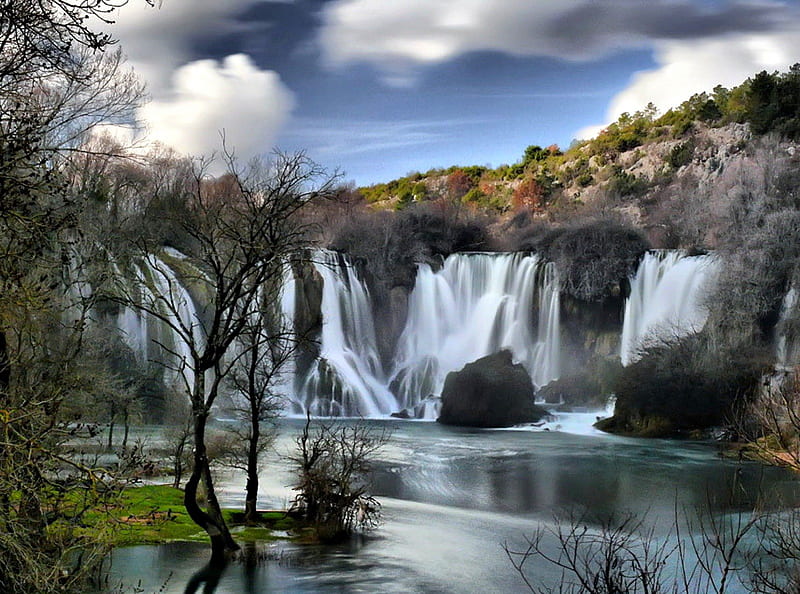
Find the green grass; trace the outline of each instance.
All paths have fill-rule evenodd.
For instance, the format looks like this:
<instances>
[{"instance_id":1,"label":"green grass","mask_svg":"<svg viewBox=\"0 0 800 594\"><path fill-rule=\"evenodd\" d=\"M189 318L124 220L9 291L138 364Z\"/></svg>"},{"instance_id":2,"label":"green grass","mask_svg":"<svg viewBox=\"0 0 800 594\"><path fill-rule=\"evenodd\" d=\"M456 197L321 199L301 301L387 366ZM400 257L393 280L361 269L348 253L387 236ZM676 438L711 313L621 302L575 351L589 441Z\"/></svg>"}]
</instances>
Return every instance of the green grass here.
<instances>
[{"instance_id":1,"label":"green grass","mask_svg":"<svg viewBox=\"0 0 800 594\"><path fill-rule=\"evenodd\" d=\"M193 522L186 512L183 503L183 492L168 485L149 485L125 489L116 504L106 510L94 512L87 516L87 532L102 529L102 524L110 521L115 527L113 541L114 546L125 546L145 544L158 544L176 541L207 541L207 534ZM291 531L295 526L295 521L284 512L263 512L259 524L255 526L244 526L242 511L226 509L222 511L235 539L240 542L275 540L281 537L273 531Z\"/></svg>"}]
</instances>

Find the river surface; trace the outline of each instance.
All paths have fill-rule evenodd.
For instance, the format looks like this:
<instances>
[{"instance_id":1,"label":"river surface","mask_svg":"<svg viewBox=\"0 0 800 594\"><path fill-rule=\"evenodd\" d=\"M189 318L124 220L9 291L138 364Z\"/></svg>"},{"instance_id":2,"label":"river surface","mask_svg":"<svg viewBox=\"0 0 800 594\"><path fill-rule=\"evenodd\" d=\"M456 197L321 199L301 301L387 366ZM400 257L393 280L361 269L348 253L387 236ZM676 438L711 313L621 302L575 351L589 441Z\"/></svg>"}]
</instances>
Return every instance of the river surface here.
<instances>
[{"instance_id":1,"label":"river surface","mask_svg":"<svg viewBox=\"0 0 800 594\"><path fill-rule=\"evenodd\" d=\"M280 544L268 547L261 561L249 566L233 563L224 571L215 590L197 590L216 593L314 592L521 592L525 587L507 557L502 544L519 549L538 527L554 526L554 516L581 515L583 523L591 527L613 515L618 517L631 512L642 516L656 539L669 539L677 517L705 508L719 518L735 517L756 504L780 509L800 504L800 482L787 471L721 458L714 443L620 438L589 429L591 415L564 415L547 430L473 430L445 427L435 423L392 420L367 422L377 428L391 430L391 438L375 463L374 492L382 502L384 522L376 532L345 545L326 547ZM209 557L205 545L172 544L119 549L114 552L108 583L125 584L129 591L183 593ZM266 508L283 508L292 498L290 471L282 458L290 449L303 421L283 420L273 453L265 461L260 505ZM244 505L244 477L223 476L220 497L223 507ZM547 564L531 561L528 575L534 583L551 583L560 575Z\"/></svg>"}]
</instances>

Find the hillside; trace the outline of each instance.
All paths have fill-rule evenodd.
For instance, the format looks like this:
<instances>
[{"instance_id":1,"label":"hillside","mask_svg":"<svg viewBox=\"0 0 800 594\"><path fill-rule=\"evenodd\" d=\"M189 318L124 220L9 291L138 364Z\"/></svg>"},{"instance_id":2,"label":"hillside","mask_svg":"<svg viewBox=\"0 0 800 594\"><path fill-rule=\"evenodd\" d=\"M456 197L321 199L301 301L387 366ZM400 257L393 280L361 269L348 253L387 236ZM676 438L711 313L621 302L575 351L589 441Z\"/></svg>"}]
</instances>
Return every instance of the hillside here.
<instances>
[{"instance_id":1,"label":"hillside","mask_svg":"<svg viewBox=\"0 0 800 594\"><path fill-rule=\"evenodd\" d=\"M654 247L718 248L730 221L731 200L737 188L763 194L776 177L794 168L800 99L800 66L795 66L786 73L760 73L732 89L717 87L712 92L695 95L678 107L662 114L652 105L640 113L624 114L595 138L575 144L563 153L556 145L542 148L534 144L526 148L519 162L491 169L479 166L454 167L413 174L385 183L357 189L363 199L377 209L402 210L414 205L440 201L505 221L523 211L540 221L558 223L594 215L611 216L644 230Z\"/></svg>"}]
</instances>

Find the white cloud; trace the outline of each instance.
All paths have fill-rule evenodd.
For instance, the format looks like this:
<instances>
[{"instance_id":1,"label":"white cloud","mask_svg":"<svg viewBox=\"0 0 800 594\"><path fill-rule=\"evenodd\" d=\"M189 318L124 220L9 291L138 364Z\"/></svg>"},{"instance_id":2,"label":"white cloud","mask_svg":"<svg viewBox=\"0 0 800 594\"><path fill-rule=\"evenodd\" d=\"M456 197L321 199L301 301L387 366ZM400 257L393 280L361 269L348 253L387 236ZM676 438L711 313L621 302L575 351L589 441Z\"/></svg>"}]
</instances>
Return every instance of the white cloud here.
<instances>
[{"instance_id":1,"label":"white cloud","mask_svg":"<svg viewBox=\"0 0 800 594\"><path fill-rule=\"evenodd\" d=\"M654 41L700 39L740 32L760 32L772 30L789 15L797 15L788 5L767 0L760 2L730 1L713 8L686 0L565 0L542 2L526 0L405 0L401 3L382 0L336 0L324 8L320 42L330 64L334 66L363 61L377 65L391 79L405 76L417 66L449 60L464 53L486 50L526 56L546 56L570 59L591 59L608 52L635 47L650 47Z\"/></svg>"},{"instance_id":2,"label":"white cloud","mask_svg":"<svg viewBox=\"0 0 800 594\"><path fill-rule=\"evenodd\" d=\"M712 90L718 84L728 87L736 86L760 70L783 70L800 59L800 26L793 29L765 34L728 35L720 38L687 42L661 42L656 44L654 56L658 64L657 68L635 74L629 85L612 99L606 115L606 122L612 122L623 112L632 113L645 107L648 102L653 102L662 112L681 103L695 93ZM576 133L577 138L588 138L596 134L602 126L591 126Z\"/></svg>"},{"instance_id":3,"label":"white cloud","mask_svg":"<svg viewBox=\"0 0 800 594\"><path fill-rule=\"evenodd\" d=\"M228 56L221 62L193 59L191 52L192 41L202 37L228 34L245 25L236 22L235 17L249 6L273 0L164 0L151 8L143 0L130 1L114 15L115 22L106 28L119 40L129 63L146 84L151 101L138 110L139 123L147 128L145 138L137 138L138 142L158 141L186 154L207 155L221 148L220 133L225 132L226 142L239 156L246 158L271 149L280 129L290 116L294 98L275 72L258 68L248 56L241 54Z\"/></svg>"},{"instance_id":4,"label":"white cloud","mask_svg":"<svg viewBox=\"0 0 800 594\"><path fill-rule=\"evenodd\" d=\"M225 58L221 63L211 60L194 61L177 69L172 78L173 89L170 95L152 101L139 109L139 116L148 124L148 138L173 147L182 152L195 155L208 154L220 148L220 132L224 131L228 147L235 149L237 156L246 157L263 152L272 146L279 130L288 117L293 105L293 97L275 72L258 69L245 54L236 54Z\"/></svg>"},{"instance_id":5,"label":"white cloud","mask_svg":"<svg viewBox=\"0 0 800 594\"><path fill-rule=\"evenodd\" d=\"M188 39L229 31L236 26L231 18L248 6L263 0L163 0L152 7L142 0L132 0L114 14L114 23L107 28L119 40L128 59L143 79L147 81L151 92L156 95L162 92L168 85L174 70L191 59L188 50Z\"/></svg>"}]
</instances>

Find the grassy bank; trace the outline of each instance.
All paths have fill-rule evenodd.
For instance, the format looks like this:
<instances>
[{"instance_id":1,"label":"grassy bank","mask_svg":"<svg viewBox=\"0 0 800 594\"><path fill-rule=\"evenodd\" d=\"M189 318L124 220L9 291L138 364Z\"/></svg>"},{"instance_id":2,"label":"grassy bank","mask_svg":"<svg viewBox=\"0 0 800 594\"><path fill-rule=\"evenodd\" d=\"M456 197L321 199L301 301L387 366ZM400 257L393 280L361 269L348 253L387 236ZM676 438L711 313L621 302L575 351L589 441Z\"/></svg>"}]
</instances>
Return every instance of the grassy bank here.
<instances>
[{"instance_id":1,"label":"grassy bank","mask_svg":"<svg viewBox=\"0 0 800 594\"><path fill-rule=\"evenodd\" d=\"M193 522L186 512L183 503L183 492L168 485L150 485L128 488L121 495L119 499L106 509L92 512L86 518L87 532L112 524L112 542L114 546L125 546L145 544L158 544L177 541L207 541L207 534ZM245 526L241 510L225 509L223 513L234 537L239 542L274 540L284 537L286 533L296 528L296 522L283 511L262 512L259 523L254 526Z\"/></svg>"}]
</instances>

